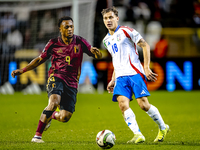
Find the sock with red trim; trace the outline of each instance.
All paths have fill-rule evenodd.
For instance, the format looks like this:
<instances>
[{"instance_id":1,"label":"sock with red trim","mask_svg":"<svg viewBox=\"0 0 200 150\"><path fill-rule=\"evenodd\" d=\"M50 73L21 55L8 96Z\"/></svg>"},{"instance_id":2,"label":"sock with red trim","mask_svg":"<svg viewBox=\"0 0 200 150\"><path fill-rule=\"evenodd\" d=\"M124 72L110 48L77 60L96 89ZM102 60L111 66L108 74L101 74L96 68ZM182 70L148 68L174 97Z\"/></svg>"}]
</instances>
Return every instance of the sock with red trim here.
<instances>
[{"instance_id":1,"label":"sock with red trim","mask_svg":"<svg viewBox=\"0 0 200 150\"><path fill-rule=\"evenodd\" d=\"M35 136L34 137L38 138L42 137L42 134L45 128L46 124L44 123L40 120L39 121L38 125Z\"/></svg>"},{"instance_id":2,"label":"sock with red trim","mask_svg":"<svg viewBox=\"0 0 200 150\"><path fill-rule=\"evenodd\" d=\"M52 119L53 119L57 120L55 116L56 113L59 113L56 111L54 111L52 115Z\"/></svg>"}]
</instances>

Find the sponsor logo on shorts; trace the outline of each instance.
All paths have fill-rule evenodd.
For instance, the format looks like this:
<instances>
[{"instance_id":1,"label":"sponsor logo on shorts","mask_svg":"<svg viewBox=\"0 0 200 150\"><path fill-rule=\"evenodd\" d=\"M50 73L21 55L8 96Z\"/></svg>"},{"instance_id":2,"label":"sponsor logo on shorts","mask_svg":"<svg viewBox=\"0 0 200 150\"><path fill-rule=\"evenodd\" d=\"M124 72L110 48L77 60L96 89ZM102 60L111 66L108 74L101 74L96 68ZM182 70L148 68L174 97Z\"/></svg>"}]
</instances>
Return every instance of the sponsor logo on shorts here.
<instances>
[{"instance_id":1,"label":"sponsor logo on shorts","mask_svg":"<svg viewBox=\"0 0 200 150\"><path fill-rule=\"evenodd\" d=\"M146 93L143 89L141 93L140 92L141 95L146 94Z\"/></svg>"}]
</instances>

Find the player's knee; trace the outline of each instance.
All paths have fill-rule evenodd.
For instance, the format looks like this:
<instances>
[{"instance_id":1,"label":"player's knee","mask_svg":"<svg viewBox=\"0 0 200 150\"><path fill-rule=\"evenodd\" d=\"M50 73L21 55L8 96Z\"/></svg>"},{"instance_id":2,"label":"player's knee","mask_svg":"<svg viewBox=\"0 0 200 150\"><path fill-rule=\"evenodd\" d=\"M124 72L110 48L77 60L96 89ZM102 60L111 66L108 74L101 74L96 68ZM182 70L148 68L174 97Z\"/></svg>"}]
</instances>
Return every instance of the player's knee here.
<instances>
[{"instance_id":1,"label":"player's knee","mask_svg":"<svg viewBox=\"0 0 200 150\"><path fill-rule=\"evenodd\" d=\"M129 108L129 104L130 100L127 98L123 96L118 96L117 99L119 106L119 107L122 112L122 113L128 109Z\"/></svg>"},{"instance_id":2,"label":"player's knee","mask_svg":"<svg viewBox=\"0 0 200 150\"><path fill-rule=\"evenodd\" d=\"M150 104L148 103L140 103L139 105L142 110L147 111L149 110L150 106Z\"/></svg>"},{"instance_id":3,"label":"player's knee","mask_svg":"<svg viewBox=\"0 0 200 150\"><path fill-rule=\"evenodd\" d=\"M147 98L145 97L141 97L143 98L138 98L137 100L139 105L142 110L147 111L149 110L150 106L150 105Z\"/></svg>"},{"instance_id":4,"label":"player's knee","mask_svg":"<svg viewBox=\"0 0 200 150\"><path fill-rule=\"evenodd\" d=\"M123 113L126 109L127 110L126 106L121 106L120 109Z\"/></svg>"},{"instance_id":5,"label":"player's knee","mask_svg":"<svg viewBox=\"0 0 200 150\"><path fill-rule=\"evenodd\" d=\"M142 104L141 103L140 108L145 111L146 111L146 107Z\"/></svg>"},{"instance_id":6,"label":"player's knee","mask_svg":"<svg viewBox=\"0 0 200 150\"><path fill-rule=\"evenodd\" d=\"M61 122L68 122L70 119L72 115L72 113L68 112L67 113L61 114L60 119Z\"/></svg>"},{"instance_id":7,"label":"player's knee","mask_svg":"<svg viewBox=\"0 0 200 150\"><path fill-rule=\"evenodd\" d=\"M120 110L123 112L129 108L130 107L125 104L126 103L120 102L119 105Z\"/></svg>"}]
</instances>

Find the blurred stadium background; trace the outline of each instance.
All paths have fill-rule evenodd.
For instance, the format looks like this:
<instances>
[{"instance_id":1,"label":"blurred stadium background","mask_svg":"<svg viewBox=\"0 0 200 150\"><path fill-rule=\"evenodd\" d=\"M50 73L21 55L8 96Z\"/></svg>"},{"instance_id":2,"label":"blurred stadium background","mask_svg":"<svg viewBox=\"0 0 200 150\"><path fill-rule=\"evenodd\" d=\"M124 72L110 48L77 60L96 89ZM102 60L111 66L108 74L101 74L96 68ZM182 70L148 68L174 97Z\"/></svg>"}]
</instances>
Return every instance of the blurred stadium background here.
<instances>
[{"instance_id":1,"label":"blurred stadium background","mask_svg":"<svg viewBox=\"0 0 200 150\"><path fill-rule=\"evenodd\" d=\"M103 37L108 33L104 26L101 14L102 9L114 5L119 11L120 25L126 25L136 29L141 34L151 47L151 52L152 58L151 69L159 75L157 82L148 82L149 90L165 90L169 91L182 90L189 91L196 90L200 90L200 73L198 69L200 62L200 0L188 0L184 1L180 0L76 0L54 1L26 1L1 1L0 4L0 94L12 94L16 91L21 91L25 94L40 94L45 88L47 77L47 72L50 65L50 61L42 65L33 71L30 71L16 78L12 78L10 74L15 68L22 68L28 64L32 59L40 54L49 39L59 36L59 31L57 26L57 22L60 17L67 15L73 17L75 26L75 33L85 38L94 46L100 48L103 54L103 59L97 61L84 56L84 61L82 67L82 73L80 78L79 93L92 93L97 90L98 93L103 93L111 76L113 68L110 55L107 52L102 44ZM139 49L140 57L142 61L142 51Z\"/></svg>"}]
</instances>

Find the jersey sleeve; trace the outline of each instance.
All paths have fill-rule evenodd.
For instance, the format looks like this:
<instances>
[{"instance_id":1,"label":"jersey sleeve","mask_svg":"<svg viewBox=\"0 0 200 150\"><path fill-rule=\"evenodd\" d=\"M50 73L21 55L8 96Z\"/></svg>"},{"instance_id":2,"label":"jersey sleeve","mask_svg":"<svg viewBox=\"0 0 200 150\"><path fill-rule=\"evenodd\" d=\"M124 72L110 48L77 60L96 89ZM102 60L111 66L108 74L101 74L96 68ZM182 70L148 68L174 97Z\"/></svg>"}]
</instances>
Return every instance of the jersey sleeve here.
<instances>
[{"instance_id":1,"label":"jersey sleeve","mask_svg":"<svg viewBox=\"0 0 200 150\"><path fill-rule=\"evenodd\" d=\"M132 33L132 39L134 43L135 41L136 45L139 41L139 40L143 38L140 34L138 34L140 33L135 30L133 30Z\"/></svg>"},{"instance_id":2,"label":"jersey sleeve","mask_svg":"<svg viewBox=\"0 0 200 150\"><path fill-rule=\"evenodd\" d=\"M44 59L44 58L47 59L51 56L51 51L54 44L54 42L52 40L48 40L50 41L48 42L40 55L40 57Z\"/></svg>"},{"instance_id":3,"label":"jersey sleeve","mask_svg":"<svg viewBox=\"0 0 200 150\"><path fill-rule=\"evenodd\" d=\"M136 30L129 27L125 27L123 28L127 33L129 37L130 35L131 40L135 43L137 44L139 41L139 40L143 38L140 34L140 33L136 31Z\"/></svg>"},{"instance_id":4,"label":"jersey sleeve","mask_svg":"<svg viewBox=\"0 0 200 150\"><path fill-rule=\"evenodd\" d=\"M90 56L95 57L95 55L90 51L92 47L89 42L85 39L81 37L80 40L81 38L83 48L83 52Z\"/></svg>"}]
</instances>

